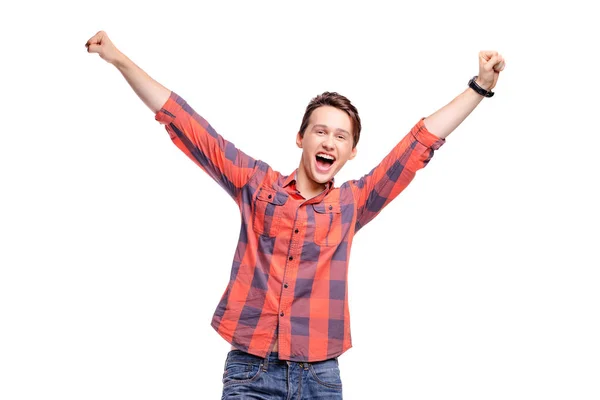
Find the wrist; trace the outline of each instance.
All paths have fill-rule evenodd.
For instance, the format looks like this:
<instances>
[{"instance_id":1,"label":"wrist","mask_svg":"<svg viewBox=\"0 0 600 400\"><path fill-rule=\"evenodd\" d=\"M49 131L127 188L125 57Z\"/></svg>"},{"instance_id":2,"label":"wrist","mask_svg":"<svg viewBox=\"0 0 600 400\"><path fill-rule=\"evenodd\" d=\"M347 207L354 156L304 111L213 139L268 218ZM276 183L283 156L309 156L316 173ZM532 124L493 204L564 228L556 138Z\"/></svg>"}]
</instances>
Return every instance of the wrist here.
<instances>
[{"instance_id":1,"label":"wrist","mask_svg":"<svg viewBox=\"0 0 600 400\"><path fill-rule=\"evenodd\" d=\"M126 67L128 59L124 54L117 50L115 57L109 62L113 65L118 69L121 70Z\"/></svg>"},{"instance_id":2,"label":"wrist","mask_svg":"<svg viewBox=\"0 0 600 400\"><path fill-rule=\"evenodd\" d=\"M480 95L484 97L491 97L495 94L492 91L480 86L477 82L478 76L475 76L469 80L468 85L471 89Z\"/></svg>"},{"instance_id":3,"label":"wrist","mask_svg":"<svg viewBox=\"0 0 600 400\"><path fill-rule=\"evenodd\" d=\"M478 77L475 79L475 83L480 87L485 90L489 91L491 90L492 82L488 82L483 80L479 77Z\"/></svg>"}]
</instances>

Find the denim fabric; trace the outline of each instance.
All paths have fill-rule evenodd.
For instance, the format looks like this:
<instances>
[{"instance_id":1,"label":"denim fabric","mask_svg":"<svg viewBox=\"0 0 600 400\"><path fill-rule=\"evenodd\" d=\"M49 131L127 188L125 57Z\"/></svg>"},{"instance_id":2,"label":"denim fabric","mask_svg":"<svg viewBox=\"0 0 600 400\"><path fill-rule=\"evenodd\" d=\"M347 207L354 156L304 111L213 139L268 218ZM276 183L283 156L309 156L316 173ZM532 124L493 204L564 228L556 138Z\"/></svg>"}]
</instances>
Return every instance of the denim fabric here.
<instances>
[{"instance_id":1,"label":"denim fabric","mask_svg":"<svg viewBox=\"0 0 600 400\"><path fill-rule=\"evenodd\" d=\"M237 350L231 350L227 356L223 378L223 393L222 400L238 399L283 400L342 400L342 385L337 358L316 362L299 362L279 360L276 353L272 353L269 357L265 359Z\"/></svg>"}]
</instances>

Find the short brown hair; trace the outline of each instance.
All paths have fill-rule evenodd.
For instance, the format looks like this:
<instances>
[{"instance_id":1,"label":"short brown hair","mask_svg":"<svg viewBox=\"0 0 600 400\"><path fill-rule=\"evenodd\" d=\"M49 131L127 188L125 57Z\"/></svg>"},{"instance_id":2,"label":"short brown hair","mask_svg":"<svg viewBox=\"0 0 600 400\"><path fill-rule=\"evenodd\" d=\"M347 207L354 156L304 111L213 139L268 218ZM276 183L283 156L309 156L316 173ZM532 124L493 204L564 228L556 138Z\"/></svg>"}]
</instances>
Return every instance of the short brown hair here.
<instances>
[{"instance_id":1,"label":"short brown hair","mask_svg":"<svg viewBox=\"0 0 600 400\"><path fill-rule=\"evenodd\" d=\"M360 137L361 127L361 122L357 110L354 105L353 106L348 98L335 92L325 92L313 98L308 105L304 114L299 133L302 138L308 126L310 116L314 110L322 106L332 106L345 112L352 119L353 130L352 134L353 138L353 148L356 147Z\"/></svg>"}]
</instances>

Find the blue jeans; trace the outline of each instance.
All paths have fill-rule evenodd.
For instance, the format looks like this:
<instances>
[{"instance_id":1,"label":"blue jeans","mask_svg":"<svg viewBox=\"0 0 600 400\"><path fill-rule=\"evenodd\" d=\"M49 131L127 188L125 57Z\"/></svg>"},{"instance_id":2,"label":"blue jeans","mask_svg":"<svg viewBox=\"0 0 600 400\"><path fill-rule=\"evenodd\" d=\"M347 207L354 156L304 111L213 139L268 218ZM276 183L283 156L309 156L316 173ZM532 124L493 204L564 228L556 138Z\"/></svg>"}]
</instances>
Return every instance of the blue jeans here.
<instances>
[{"instance_id":1,"label":"blue jeans","mask_svg":"<svg viewBox=\"0 0 600 400\"><path fill-rule=\"evenodd\" d=\"M342 399L342 385L337 358L316 362L298 362L279 360L276 353L272 353L268 358L262 358L237 350L231 350L227 356L223 378L223 393L222 400L238 399L283 400L338 400Z\"/></svg>"}]
</instances>

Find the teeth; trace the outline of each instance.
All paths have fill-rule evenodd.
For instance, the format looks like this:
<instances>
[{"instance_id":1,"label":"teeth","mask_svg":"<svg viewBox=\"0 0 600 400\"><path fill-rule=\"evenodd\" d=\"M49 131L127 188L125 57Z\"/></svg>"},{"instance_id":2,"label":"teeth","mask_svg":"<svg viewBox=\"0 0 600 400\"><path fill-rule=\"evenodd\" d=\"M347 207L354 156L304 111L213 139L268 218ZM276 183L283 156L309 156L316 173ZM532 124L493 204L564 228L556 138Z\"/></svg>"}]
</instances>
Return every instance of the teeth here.
<instances>
[{"instance_id":1,"label":"teeth","mask_svg":"<svg viewBox=\"0 0 600 400\"><path fill-rule=\"evenodd\" d=\"M317 155L323 158L329 159L330 160L334 160L334 157L330 155L321 153L317 154Z\"/></svg>"}]
</instances>

